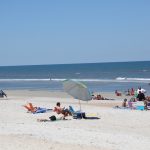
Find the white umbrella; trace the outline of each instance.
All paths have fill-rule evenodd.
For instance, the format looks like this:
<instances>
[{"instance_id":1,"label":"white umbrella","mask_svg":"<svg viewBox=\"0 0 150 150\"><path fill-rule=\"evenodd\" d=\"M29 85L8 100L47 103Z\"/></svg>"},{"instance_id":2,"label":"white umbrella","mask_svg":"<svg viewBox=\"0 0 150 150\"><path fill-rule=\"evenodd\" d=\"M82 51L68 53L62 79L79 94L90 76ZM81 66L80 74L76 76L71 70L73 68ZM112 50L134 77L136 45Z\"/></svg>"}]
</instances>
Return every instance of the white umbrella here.
<instances>
[{"instance_id":1,"label":"white umbrella","mask_svg":"<svg viewBox=\"0 0 150 150\"><path fill-rule=\"evenodd\" d=\"M87 87L87 86L80 82L73 80L65 80L64 82L63 80L64 91L65 91L70 95L74 97L74 98L79 100L79 105L80 103L80 100L87 101L92 100L92 97ZM81 105L80 104L80 109L81 109Z\"/></svg>"}]
</instances>

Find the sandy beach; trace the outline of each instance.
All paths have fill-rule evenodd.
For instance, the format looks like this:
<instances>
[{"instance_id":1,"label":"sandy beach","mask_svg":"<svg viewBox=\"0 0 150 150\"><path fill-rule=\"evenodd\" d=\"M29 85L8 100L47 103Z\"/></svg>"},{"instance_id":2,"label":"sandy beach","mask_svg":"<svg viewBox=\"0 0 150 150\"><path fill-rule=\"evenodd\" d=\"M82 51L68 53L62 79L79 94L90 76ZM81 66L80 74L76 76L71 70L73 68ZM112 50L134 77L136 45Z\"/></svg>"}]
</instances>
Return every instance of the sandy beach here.
<instances>
[{"instance_id":1,"label":"sandy beach","mask_svg":"<svg viewBox=\"0 0 150 150\"><path fill-rule=\"evenodd\" d=\"M31 0L20 0L10 1L0 0L0 16L1 20L0 25L0 97L0 150L150 150L150 44L149 40L150 30L150 0L141 1L132 0L116 1L110 0L106 1L98 0L94 1L86 0L57 0L49 0L43 1Z\"/></svg>"},{"instance_id":2,"label":"sandy beach","mask_svg":"<svg viewBox=\"0 0 150 150\"><path fill-rule=\"evenodd\" d=\"M114 100L94 100L87 102L81 101L82 110L89 116L97 116L101 119L96 120L88 119L74 119L70 116L67 120L60 120L52 122L37 122L37 119L42 118L48 118L55 113L51 111L50 112L44 113L35 114L27 113L27 110L22 106L30 102L37 106L44 107L53 109L57 101L61 102L62 106L68 107L70 104L76 110L80 109L79 108L78 100L74 99L65 93L61 92L38 91L20 90L10 90L8 91L4 91L8 94L8 98L0 98L0 111L1 109L0 118L0 149L3 150L42 150L40 149L49 150L51 149L56 150L60 149L64 150L68 149L76 150L74 149L83 150L124 150L128 149L135 150L144 150L150 148L150 132L149 128L150 126L150 122L149 111L130 110L114 109L113 107L117 105L121 105L121 100L125 99L125 96L120 97L116 97L114 93L104 92L100 94L107 98L116 99ZM128 99L131 97L126 97Z\"/></svg>"}]
</instances>

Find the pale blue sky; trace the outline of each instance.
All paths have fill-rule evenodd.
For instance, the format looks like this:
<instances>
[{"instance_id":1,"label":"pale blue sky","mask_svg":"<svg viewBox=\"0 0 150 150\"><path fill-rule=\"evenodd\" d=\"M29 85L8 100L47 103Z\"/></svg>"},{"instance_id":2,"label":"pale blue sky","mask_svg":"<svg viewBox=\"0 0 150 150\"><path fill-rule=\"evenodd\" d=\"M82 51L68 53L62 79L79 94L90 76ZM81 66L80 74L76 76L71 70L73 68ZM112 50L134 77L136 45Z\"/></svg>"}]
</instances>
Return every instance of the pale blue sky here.
<instances>
[{"instance_id":1,"label":"pale blue sky","mask_svg":"<svg viewBox=\"0 0 150 150\"><path fill-rule=\"evenodd\" d=\"M0 62L0 66L7 65L23 65L46 64L82 63L101 62L128 61L150 60L150 0L0 0L0 56L1 54Z\"/></svg>"}]
</instances>

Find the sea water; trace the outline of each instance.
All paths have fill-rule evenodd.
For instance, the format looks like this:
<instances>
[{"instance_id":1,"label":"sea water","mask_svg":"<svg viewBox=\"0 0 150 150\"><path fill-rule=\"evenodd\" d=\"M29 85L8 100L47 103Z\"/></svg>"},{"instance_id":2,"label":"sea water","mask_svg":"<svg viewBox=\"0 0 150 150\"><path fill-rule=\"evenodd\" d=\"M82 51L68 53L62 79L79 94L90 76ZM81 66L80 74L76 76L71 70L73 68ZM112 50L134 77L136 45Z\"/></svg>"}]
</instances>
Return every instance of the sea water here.
<instances>
[{"instance_id":1,"label":"sea water","mask_svg":"<svg viewBox=\"0 0 150 150\"><path fill-rule=\"evenodd\" d=\"M150 94L150 61L141 61L137 62L123 62L101 63L97 63L75 64L68 64L46 65L41 65L19 66L0 66L0 89L6 90L9 89L26 89L37 90L37 89L41 90L59 91L63 91L62 81L69 79L74 79L82 82L87 85L90 91L97 92L104 91L108 92L112 92L116 90L122 91L122 92L132 88L136 89L140 86L148 91L146 92Z\"/></svg>"}]
</instances>

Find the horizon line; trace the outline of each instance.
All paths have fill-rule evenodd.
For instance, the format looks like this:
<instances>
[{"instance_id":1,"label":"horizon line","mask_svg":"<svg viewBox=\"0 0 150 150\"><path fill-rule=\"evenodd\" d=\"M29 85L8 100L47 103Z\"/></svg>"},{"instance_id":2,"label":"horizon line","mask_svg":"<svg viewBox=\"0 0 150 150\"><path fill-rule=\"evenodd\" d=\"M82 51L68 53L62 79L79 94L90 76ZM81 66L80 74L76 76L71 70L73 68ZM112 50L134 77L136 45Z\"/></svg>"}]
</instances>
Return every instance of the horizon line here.
<instances>
[{"instance_id":1,"label":"horizon line","mask_svg":"<svg viewBox=\"0 0 150 150\"><path fill-rule=\"evenodd\" d=\"M90 62L86 63L88 62L82 63L84 62L80 63L66 63L52 64L38 64L24 65L9 65L3 66L5 65L1 66L0 67L16 67L31 66L39 66L54 65L72 65L87 64L98 64L113 63L127 63L142 62L149 62L150 60L141 60L139 61L117 61L103 62Z\"/></svg>"}]
</instances>

